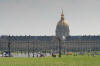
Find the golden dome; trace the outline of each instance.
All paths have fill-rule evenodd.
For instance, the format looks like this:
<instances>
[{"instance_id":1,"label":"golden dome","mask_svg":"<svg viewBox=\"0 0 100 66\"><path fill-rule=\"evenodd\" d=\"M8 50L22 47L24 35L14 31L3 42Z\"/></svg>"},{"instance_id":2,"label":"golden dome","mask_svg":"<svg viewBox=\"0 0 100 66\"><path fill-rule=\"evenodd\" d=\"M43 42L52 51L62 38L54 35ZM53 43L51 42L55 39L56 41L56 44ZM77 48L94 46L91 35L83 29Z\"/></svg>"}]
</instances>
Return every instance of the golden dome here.
<instances>
[{"instance_id":1,"label":"golden dome","mask_svg":"<svg viewBox=\"0 0 100 66\"><path fill-rule=\"evenodd\" d=\"M68 22L64 19L64 14L62 9L61 19L57 24L57 25L61 25L64 26L62 25L66 26L70 26L66 23Z\"/></svg>"},{"instance_id":2,"label":"golden dome","mask_svg":"<svg viewBox=\"0 0 100 66\"><path fill-rule=\"evenodd\" d=\"M64 15L62 10L61 19L57 24L56 29L56 36L63 37L61 36L66 36L64 37L69 36L69 31L70 33L69 26L70 25L68 25L66 20L64 19Z\"/></svg>"},{"instance_id":3,"label":"golden dome","mask_svg":"<svg viewBox=\"0 0 100 66\"><path fill-rule=\"evenodd\" d=\"M66 20L61 20L56 24L60 26L62 25L63 26L70 26L68 25Z\"/></svg>"}]
</instances>

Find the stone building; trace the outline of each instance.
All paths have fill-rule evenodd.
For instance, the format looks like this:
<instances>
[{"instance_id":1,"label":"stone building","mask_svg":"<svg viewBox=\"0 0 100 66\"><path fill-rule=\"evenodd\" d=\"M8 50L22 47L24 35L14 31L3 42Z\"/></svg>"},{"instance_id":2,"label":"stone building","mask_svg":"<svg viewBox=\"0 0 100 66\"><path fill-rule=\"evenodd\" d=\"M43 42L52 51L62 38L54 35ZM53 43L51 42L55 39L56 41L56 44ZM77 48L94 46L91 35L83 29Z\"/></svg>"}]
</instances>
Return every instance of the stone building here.
<instances>
[{"instance_id":1,"label":"stone building","mask_svg":"<svg viewBox=\"0 0 100 66\"><path fill-rule=\"evenodd\" d=\"M58 41L56 37L57 36L59 37L63 37L64 35L65 39L61 44L62 50L63 52L63 50L68 51L90 51L88 50L95 51L99 51L100 49L100 36L91 36L93 35L89 36L72 36L70 35L69 24L68 26L66 19L65 21L63 11L61 15L61 19L57 24L56 29L55 33L56 31L56 36L3 36L0 37L0 51L3 51L8 50L8 45L10 42L10 49L12 52L17 51L24 51L28 52L27 51L31 52L36 51L47 50L58 51Z\"/></svg>"}]
</instances>

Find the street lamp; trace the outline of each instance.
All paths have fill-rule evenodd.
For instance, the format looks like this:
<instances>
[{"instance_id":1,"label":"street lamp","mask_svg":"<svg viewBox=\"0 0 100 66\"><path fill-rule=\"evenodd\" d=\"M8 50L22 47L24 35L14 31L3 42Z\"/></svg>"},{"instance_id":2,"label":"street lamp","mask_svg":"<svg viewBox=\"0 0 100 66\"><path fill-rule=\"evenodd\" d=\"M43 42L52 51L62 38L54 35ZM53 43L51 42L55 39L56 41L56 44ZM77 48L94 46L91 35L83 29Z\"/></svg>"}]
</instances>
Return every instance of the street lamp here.
<instances>
[{"instance_id":1,"label":"street lamp","mask_svg":"<svg viewBox=\"0 0 100 66\"><path fill-rule=\"evenodd\" d=\"M33 58L34 56L34 47L35 49L34 45L35 47L35 42L33 40Z\"/></svg>"},{"instance_id":2,"label":"street lamp","mask_svg":"<svg viewBox=\"0 0 100 66\"><path fill-rule=\"evenodd\" d=\"M11 41L11 36L9 34L8 39L8 52L10 58L11 56L11 47L10 49Z\"/></svg>"},{"instance_id":3,"label":"street lamp","mask_svg":"<svg viewBox=\"0 0 100 66\"><path fill-rule=\"evenodd\" d=\"M26 37L27 40L27 37L29 37L28 40L28 57L30 57L30 37L32 36L28 35L30 36L27 36Z\"/></svg>"},{"instance_id":4,"label":"street lamp","mask_svg":"<svg viewBox=\"0 0 100 66\"><path fill-rule=\"evenodd\" d=\"M65 36L58 36L57 39L58 39L59 49L59 57L61 57L61 45L62 41L66 40L65 39Z\"/></svg>"}]
</instances>

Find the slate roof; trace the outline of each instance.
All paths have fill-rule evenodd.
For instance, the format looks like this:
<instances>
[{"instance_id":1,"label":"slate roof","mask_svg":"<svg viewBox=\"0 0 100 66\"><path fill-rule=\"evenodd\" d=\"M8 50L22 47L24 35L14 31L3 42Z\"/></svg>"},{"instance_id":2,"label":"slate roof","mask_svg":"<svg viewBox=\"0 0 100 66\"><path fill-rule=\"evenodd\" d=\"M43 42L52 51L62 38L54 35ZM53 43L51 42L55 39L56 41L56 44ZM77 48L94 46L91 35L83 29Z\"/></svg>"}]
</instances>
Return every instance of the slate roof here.
<instances>
[{"instance_id":1,"label":"slate roof","mask_svg":"<svg viewBox=\"0 0 100 66\"><path fill-rule=\"evenodd\" d=\"M48 41L52 40L55 36L10 36L11 41L12 40L21 41L28 41L29 40L30 41L35 40ZM65 38L67 39L65 40L100 40L100 36L69 36ZM9 38L9 36L0 36L0 39L4 40L8 40Z\"/></svg>"}]
</instances>

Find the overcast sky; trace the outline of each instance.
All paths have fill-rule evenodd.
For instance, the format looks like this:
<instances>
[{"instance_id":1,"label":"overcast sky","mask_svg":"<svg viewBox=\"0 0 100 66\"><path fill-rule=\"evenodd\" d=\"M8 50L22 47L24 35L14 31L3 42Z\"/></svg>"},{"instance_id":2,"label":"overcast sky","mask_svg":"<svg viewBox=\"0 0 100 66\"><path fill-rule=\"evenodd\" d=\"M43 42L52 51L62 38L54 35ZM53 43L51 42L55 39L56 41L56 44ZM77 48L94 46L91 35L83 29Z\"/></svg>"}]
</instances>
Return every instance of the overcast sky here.
<instances>
[{"instance_id":1,"label":"overcast sky","mask_svg":"<svg viewBox=\"0 0 100 66\"><path fill-rule=\"evenodd\" d=\"M0 0L0 35L10 35L8 34L15 35L47 35L55 35L55 31L57 22L60 20L61 10L62 7L64 11L65 18L68 22L70 30L70 34L73 35L100 35L100 0Z\"/></svg>"}]
</instances>

